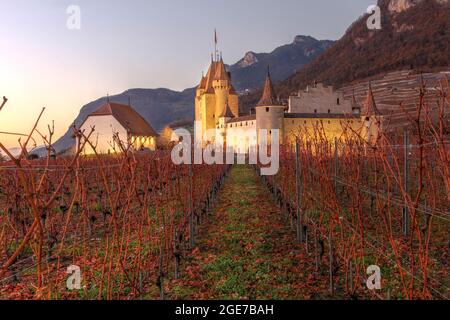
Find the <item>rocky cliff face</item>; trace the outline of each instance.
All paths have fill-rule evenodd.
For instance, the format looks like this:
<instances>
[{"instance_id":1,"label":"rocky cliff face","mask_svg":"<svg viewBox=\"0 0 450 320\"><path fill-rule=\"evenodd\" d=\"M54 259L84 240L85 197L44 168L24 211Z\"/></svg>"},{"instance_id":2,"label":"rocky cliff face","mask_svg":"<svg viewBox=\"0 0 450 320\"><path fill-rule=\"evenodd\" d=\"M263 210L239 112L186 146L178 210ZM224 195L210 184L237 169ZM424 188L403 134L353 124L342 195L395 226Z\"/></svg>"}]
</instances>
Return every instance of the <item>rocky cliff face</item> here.
<instances>
[{"instance_id":1,"label":"rocky cliff face","mask_svg":"<svg viewBox=\"0 0 450 320\"><path fill-rule=\"evenodd\" d=\"M409 9L410 8L415 5L419 2L421 2L424 0L391 0L388 6L388 8L390 12L399 13Z\"/></svg>"},{"instance_id":2,"label":"rocky cliff face","mask_svg":"<svg viewBox=\"0 0 450 320\"><path fill-rule=\"evenodd\" d=\"M333 41L325 40L318 40L309 36L300 35L295 37L292 43L279 47L269 53L259 53L249 52L237 63L228 68L232 74L232 81L237 90L242 93L248 90L253 90L262 87L267 71L267 67L270 66L272 76L275 81L280 81L285 79L319 56L329 48L333 43Z\"/></svg>"},{"instance_id":3,"label":"rocky cliff face","mask_svg":"<svg viewBox=\"0 0 450 320\"><path fill-rule=\"evenodd\" d=\"M278 84L277 91L282 98L286 98L292 93L315 81L323 82L338 87L367 78L394 71L405 70L412 70L426 72L449 70L450 62L449 50L450 36L450 0L378 0L382 13L382 30L368 30L366 22L369 15L364 15L350 26L344 36L329 49L294 75ZM258 100L261 94L257 91L241 99L241 111L249 110Z\"/></svg>"},{"instance_id":4,"label":"rocky cliff face","mask_svg":"<svg viewBox=\"0 0 450 320\"><path fill-rule=\"evenodd\" d=\"M440 4L443 4L450 3L450 0L390 0L388 4L388 10L392 13L400 13L405 11L425 1L435 1Z\"/></svg>"},{"instance_id":5,"label":"rocky cliff face","mask_svg":"<svg viewBox=\"0 0 450 320\"><path fill-rule=\"evenodd\" d=\"M259 62L259 60L258 55L261 59L261 54L259 55L255 53L250 51L245 54L244 58L239 61L238 61L237 65L242 68L245 68L250 66L258 62Z\"/></svg>"}]
</instances>

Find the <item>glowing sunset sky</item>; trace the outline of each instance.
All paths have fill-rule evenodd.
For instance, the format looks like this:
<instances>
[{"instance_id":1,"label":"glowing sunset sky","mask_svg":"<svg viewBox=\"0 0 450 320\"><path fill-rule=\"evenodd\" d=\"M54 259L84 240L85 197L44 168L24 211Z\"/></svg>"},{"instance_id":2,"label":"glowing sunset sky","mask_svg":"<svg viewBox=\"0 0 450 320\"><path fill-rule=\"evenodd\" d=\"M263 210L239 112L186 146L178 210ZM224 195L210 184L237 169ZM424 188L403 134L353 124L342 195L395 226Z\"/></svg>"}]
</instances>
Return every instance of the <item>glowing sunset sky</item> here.
<instances>
[{"instance_id":1,"label":"glowing sunset sky","mask_svg":"<svg viewBox=\"0 0 450 320\"><path fill-rule=\"evenodd\" d=\"M216 27L219 34L219 45L226 63L235 63L248 51L269 52L281 45L291 42L296 34L310 35L319 39L338 39L355 19L364 14L366 8L376 0L220 0L77 0L0 0L0 97L7 96L10 100L0 114L0 131L27 133L30 129L43 106L47 108L40 126L43 132L50 121L55 120L56 139L62 135L75 118L83 105L107 94L118 94L130 88L152 88L163 87L179 90L194 86L209 62L213 44L213 32ZM81 30L70 30L65 26L69 16L66 12L69 5L78 5L81 10ZM17 138L0 134L0 141L8 147L18 146Z\"/></svg>"}]
</instances>

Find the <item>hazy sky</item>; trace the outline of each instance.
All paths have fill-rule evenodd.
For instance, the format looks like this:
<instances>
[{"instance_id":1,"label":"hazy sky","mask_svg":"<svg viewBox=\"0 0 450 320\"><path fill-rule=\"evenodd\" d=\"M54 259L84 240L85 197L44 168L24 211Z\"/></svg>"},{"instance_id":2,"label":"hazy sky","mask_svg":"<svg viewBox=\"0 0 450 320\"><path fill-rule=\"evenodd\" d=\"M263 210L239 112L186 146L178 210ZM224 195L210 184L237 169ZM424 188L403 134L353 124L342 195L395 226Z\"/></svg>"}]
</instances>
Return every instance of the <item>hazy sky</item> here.
<instances>
[{"instance_id":1,"label":"hazy sky","mask_svg":"<svg viewBox=\"0 0 450 320\"><path fill-rule=\"evenodd\" d=\"M47 108L40 127L44 128L54 119L57 137L64 133L83 105L106 94L116 94L131 88L151 88L164 87L179 90L196 85L202 72L208 65L213 47L213 31L217 28L219 39L219 47L227 64L235 63L248 51L269 52L278 46L291 42L296 34L310 35L319 39L339 39L352 22L364 13L368 6L377 0L147 0L0 0L0 97L6 95L10 101L0 113L0 131L19 132L29 132L42 107ZM66 11L70 5L77 5L81 10L81 30L69 30L66 25L69 15ZM17 146L17 137L0 135L0 141L10 147Z\"/></svg>"}]
</instances>

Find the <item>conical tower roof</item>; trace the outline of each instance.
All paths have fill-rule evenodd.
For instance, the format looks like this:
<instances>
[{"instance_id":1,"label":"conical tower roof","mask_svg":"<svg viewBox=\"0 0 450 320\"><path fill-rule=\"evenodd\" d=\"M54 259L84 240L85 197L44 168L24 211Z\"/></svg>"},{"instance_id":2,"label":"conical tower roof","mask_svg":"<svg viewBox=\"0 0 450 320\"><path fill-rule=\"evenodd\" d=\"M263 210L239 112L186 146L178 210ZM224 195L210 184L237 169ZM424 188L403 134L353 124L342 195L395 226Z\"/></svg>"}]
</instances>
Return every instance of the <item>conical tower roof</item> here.
<instances>
[{"instance_id":1,"label":"conical tower roof","mask_svg":"<svg viewBox=\"0 0 450 320\"><path fill-rule=\"evenodd\" d=\"M212 85L214 78L216 72L217 62L216 62L212 60L209 68L205 78L205 88L207 93L214 93L214 90Z\"/></svg>"},{"instance_id":2,"label":"conical tower roof","mask_svg":"<svg viewBox=\"0 0 450 320\"><path fill-rule=\"evenodd\" d=\"M381 115L381 112L377 108L374 96L371 85L371 83L369 83L369 88L367 96L365 105L366 109L365 114L367 116L377 116Z\"/></svg>"},{"instance_id":3,"label":"conical tower roof","mask_svg":"<svg viewBox=\"0 0 450 320\"><path fill-rule=\"evenodd\" d=\"M230 80L228 72L226 70L225 65L222 58L220 58L220 62L219 60L216 64L214 80Z\"/></svg>"},{"instance_id":4,"label":"conical tower roof","mask_svg":"<svg viewBox=\"0 0 450 320\"><path fill-rule=\"evenodd\" d=\"M234 114L232 113L230 108L229 106L228 99L226 102L226 105L220 116L220 118L234 118Z\"/></svg>"},{"instance_id":5,"label":"conical tower roof","mask_svg":"<svg viewBox=\"0 0 450 320\"><path fill-rule=\"evenodd\" d=\"M264 86L263 93L261 98L257 105L258 106L270 106L279 105L279 104L276 98L274 88L273 89L273 84L271 78L270 72L269 69L267 75L266 80Z\"/></svg>"},{"instance_id":6,"label":"conical tower roof","mask_svg":"<svg viewBox=\"0 0 450 320\"><path fill-rule=\"evenodd\" d=\"M207 78L203 75L202 74L202 78L198 87L196 88L201 89L205 89L206 87Z\"/></svg>"}]
</instances>

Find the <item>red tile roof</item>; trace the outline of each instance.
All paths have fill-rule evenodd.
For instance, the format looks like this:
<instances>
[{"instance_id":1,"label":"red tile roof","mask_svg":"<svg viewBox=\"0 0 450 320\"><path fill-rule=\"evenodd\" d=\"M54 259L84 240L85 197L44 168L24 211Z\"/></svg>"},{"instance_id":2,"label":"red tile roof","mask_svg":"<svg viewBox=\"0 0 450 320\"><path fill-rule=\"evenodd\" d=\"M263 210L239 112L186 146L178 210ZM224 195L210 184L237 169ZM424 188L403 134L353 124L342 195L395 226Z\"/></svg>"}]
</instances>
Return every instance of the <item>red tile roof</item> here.
<instances>
[{"instance_id":1,"label":"red tile roof","mask_svg":"<svg viewBox=\"0 0 450 320\"><path fill-rule=\"evenodd\" d=\"M218 61L212 61L207 73L206 76L203 76L197 89L204 89L206 93L214 93L215 91L213 87L213 80L225 80L230 82L230 88L229 93L234 95L236 92L235 88L231 85L231 77L230 73L226 71L225 65L222 59Z\"/></svg>"},{"instance_id":2,"label":"red tile roof","mask_svg":"<svg viewBox=\"0 0 450 320\"><path fill-rule=\"evenodd\" d=\"M233 113L231 112L228 101L226 101L226 105L221 114L219 117L220 118L233 118L235 117Z\"/></svg>"},{"instance_id":3,"label":"red tile roof","mask_svg":"<svg viewBox=\"0 0 450 320\"><path fill-rule=\"evenodd\" d=\"M219 62L217 62L216 69L215 73L214 80L230 80L230 78L228 73L226 70L224 63L222 59L221 58Z\"/></svg>"},{"instance_id":4,"label":"red tile roof","mask_svg":"<svg viewBox=\"0 0 450 320\"><path fill-rule=\"evenodd\" d=\"M235 118L229 120L227 123L233 123L245 121L249 121L256 120L256 114L251 114L253 115L248 115Z\"/></svg>"},{"instance_id":5,"label":"red tile roof","mask_svg":"<svg viewBox=\"0 0 450 320\"><path fill-rule=\"evenodd\" d=\"M155 131L141 115L130 106L114 103L109 102L98 109L88 116L98 116L111 115L127 130L129 134L136 136L159 136Z\"/></svg>"},{"instance_id":6,"label":"red tile roof","mask_svg":"<svg viewBox=\"0 0 450 320\"><path fill-rule=\"evenodd\" d=\"M270 73L268 72L264 87L262 96L260 100L257 105L258 106L275 106L279 105L279 104L275 96L275 94L271 78Z\"/></svg>"},{"instance_id":7,"label":"red tile roof","mask_svg":"<svg viewBox=\"0 0 450 320\"><path fill-rule=\"evenodd\" d=\"M198 89L205 89L206 85L207 78L204 76L202 76L202 78L198 87Z\"/></svg>"},{"instance_id":8,"label":"red tile roof","mask_svg":"<svg viewBox=\"0 0 450 320\"><path fill-rule=\"evenodd\" d=\"M298 118L303 119L303 118L308 119L357 119L361 118L357 115L351 114L340 114L334 113L336 114L326 113L284 113L284 118L294 119Z\"/></svg>"},{"instance_id":9,"label":"red tile roof","mask_svg":"<svg viewBox=\"0 0 450 320\"><path fill-rule=\"evenodd\" d=\"M200 88L207 90L205 91L208 93L214 93L214 90L212 85L214 78L214 76L216 72L216 68L217 62L213 61L212 61L206 76L206 81L202 84L205 86Z\"/></svg>"}]
</instances>

